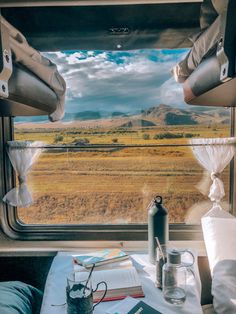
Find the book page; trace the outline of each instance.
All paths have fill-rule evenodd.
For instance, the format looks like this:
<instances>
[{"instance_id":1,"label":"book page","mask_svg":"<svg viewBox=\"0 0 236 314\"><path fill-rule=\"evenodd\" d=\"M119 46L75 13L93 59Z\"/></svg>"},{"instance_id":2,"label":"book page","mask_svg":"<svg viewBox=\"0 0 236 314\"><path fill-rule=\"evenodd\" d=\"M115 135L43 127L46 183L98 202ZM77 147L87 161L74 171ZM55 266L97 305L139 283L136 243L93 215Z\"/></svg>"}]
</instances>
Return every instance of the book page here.
<instances>
[{"instance_id":1,"label":"book page","mask_svg":"<svg viewBox=\"0 0 236 314\"><path fill-rule=\"evenodd\" d=\"M95 289L97 284L102 281L106 281L108 288L108 290L114 289L125 288L129 287L140 286L140 283L138 275L136 269L133 267L126 269L116 269L100 271L95 271L92 278L92 284L94 289Z\"/></svg>"},{"instance_id":2,"label":"book page","mask_svg":"<svg viewBox=\"0 0 236 314\"><path fill-rule=\"evenodd\" d=\"M141 284L136 270L133 266L129 268L119 269L112 269L100 271L94 271L92 275L92 283L93 289L95 289L98 283L104 280L107 284L108 290L114 289L127 288L132 287L141 286ZM81 272L76 272L75 275L75 279L78 280L82 276L83 276ZM98 290L103 290L103 289L102 285Z\"/></svg>"},{"instance_id":3,"label":"book page","mask_svg":"<svg viewBox=\"0 0 236 314\"><path fill-rule=\"evenodd\" d=\"M112 269L118 269L131 268L133 265L131 260L130 259L126 259L126 260L119 261L96 266L94 270L94 272L96 271L100 271ZM86 269L86 268L77 264L73 264L74 271L77 272L86 272L86 270L89 274L90 270L91 269Z\"/></svg>"}]
</instances>

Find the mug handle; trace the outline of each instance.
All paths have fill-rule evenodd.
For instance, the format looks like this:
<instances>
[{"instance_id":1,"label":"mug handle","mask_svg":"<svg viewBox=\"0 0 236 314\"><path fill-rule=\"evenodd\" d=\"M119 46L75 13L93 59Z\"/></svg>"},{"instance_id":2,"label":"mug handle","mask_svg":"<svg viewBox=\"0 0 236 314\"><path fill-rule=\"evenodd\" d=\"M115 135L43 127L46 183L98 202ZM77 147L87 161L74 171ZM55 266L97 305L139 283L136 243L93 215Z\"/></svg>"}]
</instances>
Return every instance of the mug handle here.
<instances>
[{"instance_id":1,"label":"mug handle","mask_svg":"<svg viewBox=\"0 0 236 314\"><path fill-rule=\"evenodd\" d=\"M93 305L93 311L95 307L96 306L102 302L105 297L105 296L107 292L107 283L104 281L102 281L98 283L95 290L92 291L95 292L96 292L100 284L104 284L105 288L104 293L102 297L97 303Z\"/></svg>"},{"instance_id":2,"label":"mug handle","mask_svg":"<svg viewBox=\"0 0 236 314\"><path fill-rule=\"evenodd\" d=\"M180 251L182 253L180 254L187 253L192 257L192 262L190 263L183 263L183 266L188 267L190 267L194 265L195 261L195 257L193 253L188 249L185 249Z\"/></svg>"},{"instance_id":3,"label":"mug handle","mask_svg":"<svg viewBox=\"0 0 236 314\"><path fill-rule=\"evenodd\" d=\"M181 253L183 253L187 252L192 258L192 263L183 263L183 265L182 266L187 268L187 271L191 273L194 278L195 278L195 274L193 270L192 271L191 266L193 266L195 262L195 257L193 253L188 249L184 249L186 250L182 250Z\"/></svg>"},{"instance_id":4,"label":"mug handle","mask_svg":"<svg viewBox=\"0 0 236 314\"><path fill-rule=\"evenodd\" d=\"M190 250L186 249L185 252L187 252L192 258L192 263L188 264L189 267L193 266L195 262L195 256L194 255Z\"/></svg>"}]
</instances>

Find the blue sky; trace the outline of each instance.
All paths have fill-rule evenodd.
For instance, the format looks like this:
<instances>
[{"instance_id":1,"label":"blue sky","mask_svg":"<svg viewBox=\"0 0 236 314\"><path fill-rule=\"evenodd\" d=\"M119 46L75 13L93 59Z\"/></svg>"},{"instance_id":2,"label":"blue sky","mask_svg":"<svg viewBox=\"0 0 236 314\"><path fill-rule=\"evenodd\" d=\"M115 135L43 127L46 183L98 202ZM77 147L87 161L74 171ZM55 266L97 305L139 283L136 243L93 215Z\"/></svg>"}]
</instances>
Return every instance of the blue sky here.
<instances>
[{"instance_id":1,"label":"blue sky","mask_svg":"<svg viewBox=\"0 0 236 314\"><path fill-rule=\"evenodd\" d=\"M163 103L169 105L182 108L184 104L181 85L174 82L170 71L173 66L186 55L187 49L175 50L161 50L145 49L147 50L123 51L110 52L104 51L82 51L52 52L44 54L50 59L58 65L59 71L65 79L67 84L66 105L66 112L71 112L73 113L87 110L91 110L95 111L99 110L111 112L116 111L130 113Z\"/></svg>"}]
</instances>

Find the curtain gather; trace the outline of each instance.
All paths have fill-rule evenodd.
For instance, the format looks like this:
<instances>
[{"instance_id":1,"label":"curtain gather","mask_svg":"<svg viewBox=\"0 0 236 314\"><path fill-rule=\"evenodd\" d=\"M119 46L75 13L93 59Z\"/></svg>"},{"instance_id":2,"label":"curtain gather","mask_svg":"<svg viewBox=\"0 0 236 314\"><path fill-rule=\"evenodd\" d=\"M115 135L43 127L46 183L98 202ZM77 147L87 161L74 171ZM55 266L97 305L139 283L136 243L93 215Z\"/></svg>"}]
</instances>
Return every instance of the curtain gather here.
<instances>
[{"instance_id":1,"label":"curtain gather","mask_svg":"<svg viewBox=\"0 0 236 314\"><path fill-rule=\"evenodd\" d=\"M27 141L9 141L7 144L7 152L12 165L16 173L18 178L19 186L12 189L4 196L3 201L13 206L22 207L30 206L33 202L31 194L27 187L26 178L28 172L32 166L36 161L43 149L42 147L45 143L38 141L33 142Z\"/></svg>"},{"instance_id":2,"label":"curtain gather","mask_svg":"<svg viewBox=\"0 0 236 314\"><path fill-rule=\"evenodd\" d=\"M213 203L214 207L221 208L219 204L224 196L225 196L224 185L221 179L220 180L220 175L223 171L225 167L229 164L235 153L236 149L236 138L205 138L201 139L193 139L189 141L193 145L192 148L193 152L196 158L199 162L210 175L212 182L208 196ZM194 146L198 144L200 146Z\"/></svg>"}]
</instances>

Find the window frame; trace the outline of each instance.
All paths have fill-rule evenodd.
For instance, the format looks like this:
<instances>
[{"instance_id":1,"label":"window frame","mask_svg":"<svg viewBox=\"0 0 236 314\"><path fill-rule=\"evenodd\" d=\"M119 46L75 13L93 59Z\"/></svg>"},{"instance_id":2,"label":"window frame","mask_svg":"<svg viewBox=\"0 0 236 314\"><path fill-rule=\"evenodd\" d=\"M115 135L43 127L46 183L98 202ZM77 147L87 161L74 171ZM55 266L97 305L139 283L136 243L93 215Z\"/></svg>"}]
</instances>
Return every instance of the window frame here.
<instances>
[{"instance_id":1,"label":"window frame","mask_svg":"<svg viewBox=\"0 0 236 314\"><path fill-rule=\"evenodd\" d=\"M92 241L96 240L121 241L144 241L148 239L148 224L106 225L97 224L93 225L86 224L82 225L35 225L31 224L27 225L22 223L19 219L17 213L17 208L8 205L1 201L2 213L1 217L2 223L2 228L5 234L12 239L23 240L69 240ZM6 117L2 117L0 121L1 132L0 137L0 145L2 153L0 157L0 167L1 173L0 185L2 196L10 189L14 187L15 183L15 178L14 171L8 158L5 146L6 142L14 139L14 128L12 118ZM169 224L169 237L171 241L198 241L203 239L203 237L200 225L187 225L183 223ZM236 168L234 165L234 160L232 160L230 166L230 190L229 192L230 212L236 216L236 202L235 198L236 192ZM236 136L236 130L235 126L236 120L236 112L235 108L231 108L231 113L230 136Z\"/></svg>"}]
</instances>

